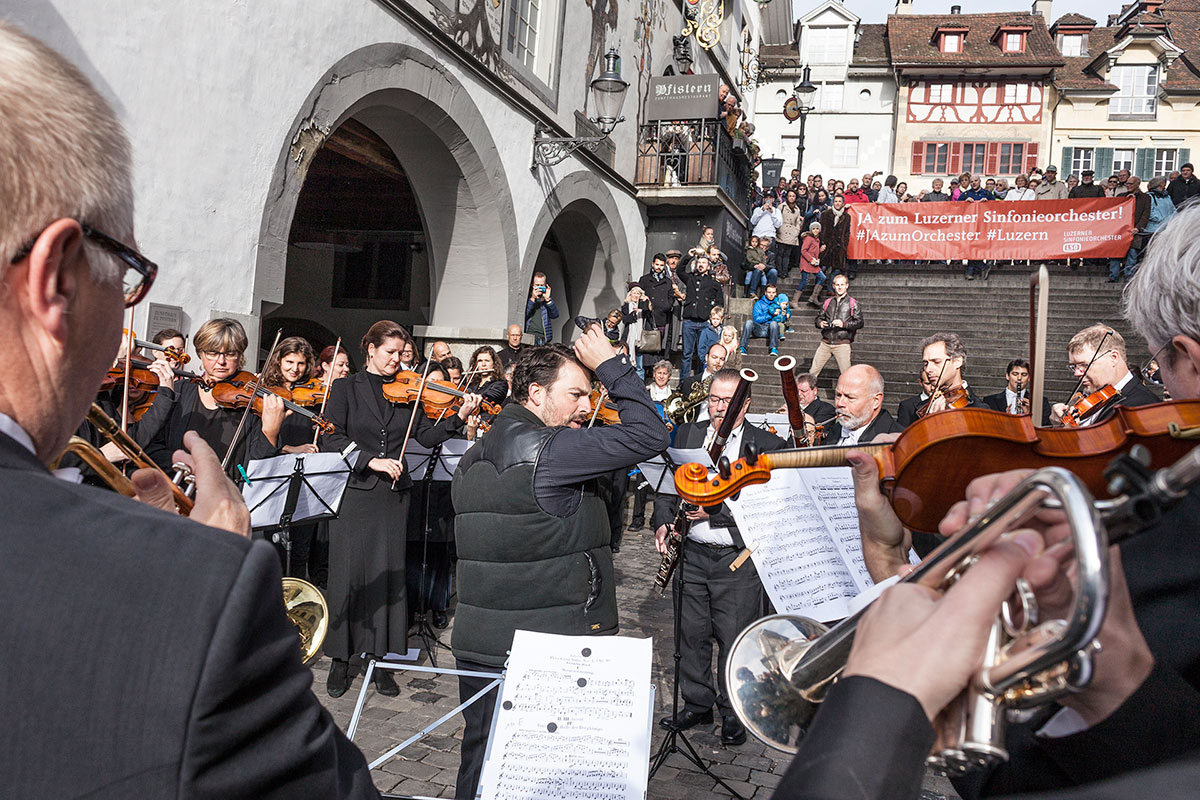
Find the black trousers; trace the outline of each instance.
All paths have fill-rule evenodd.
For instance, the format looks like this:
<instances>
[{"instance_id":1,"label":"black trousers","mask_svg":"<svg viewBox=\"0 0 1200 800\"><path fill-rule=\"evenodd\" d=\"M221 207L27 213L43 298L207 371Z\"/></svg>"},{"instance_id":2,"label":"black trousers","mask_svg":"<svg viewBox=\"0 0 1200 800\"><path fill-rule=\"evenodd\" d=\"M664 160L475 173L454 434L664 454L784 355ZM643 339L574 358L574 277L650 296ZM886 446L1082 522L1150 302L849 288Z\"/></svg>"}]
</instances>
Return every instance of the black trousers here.
<instances>
[{"instance_id":1,"label":"black trousers","mask_svg":"<svg viewBox=\"0 0 1200 800\"><path fill-rule=\"evenodd\" d=\"M725 678L725 667L730 647L742 630L761 615L763 590L752 561L748 560L733 573L728 568L741 552L737 547L713 548L690 540L684 544L684 559L679 572L682 582L680 692L686 709L699 713L707 712L715 704L721 716L732 715ZM715 639L718 648L717 677L714 682L712 672L712 644ZM681 589L678 579L674 589L677 594Z\"/></svg>"},{"instance_id":2,"label":"black trousers","mask_svg":"<svg viewBox=\"0 0 1200 800\"><path fill-rule=\"evenodd\" d=\"M456 783L455 797L459 800L473 800L477 792L497 697L497 693L494 689L472 705L463 710L464 728L460 751L461 757ZM488 685L490 679L458 675L460 703L465 701ZM500 674L500 668L462 660L456 660L456 669Z\"/></svg>"}]
</instances>

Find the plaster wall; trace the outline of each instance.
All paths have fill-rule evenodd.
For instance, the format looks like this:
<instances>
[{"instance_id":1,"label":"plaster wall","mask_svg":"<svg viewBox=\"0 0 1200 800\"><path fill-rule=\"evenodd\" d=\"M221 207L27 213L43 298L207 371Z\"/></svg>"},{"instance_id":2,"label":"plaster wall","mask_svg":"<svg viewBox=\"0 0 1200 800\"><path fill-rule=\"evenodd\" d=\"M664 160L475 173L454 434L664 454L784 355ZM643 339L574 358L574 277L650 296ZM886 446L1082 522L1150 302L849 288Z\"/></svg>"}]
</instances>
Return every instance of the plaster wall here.
<instances>
[{"instance_id":1,"label":"plaster wall","mask_svg":"<svg viewBox=\"0 0 1200 800\"><path fill-rule=\"evenodd\" d=\"M388 43L426 53L437 69L439 89L475 111L475 121L453 120L445 150L457 157L463 186L483 182L499 183L482 214L496 221L495 230L459 231L442 251L448 272L433 275L435 293L453 293L454 304L434 304L432 323L502 329L522 305L532 266L522 255L541 243L529 241L551 189L565 178L580 171L596 179L593 187L621 234L608 255L615 273L624 276L644 258L643 213L636 199L574 157L549 170L529 171L534 121L433 43L425 34L375 2L355 0L333 6L289 0L221 4L157 3L146 0L0 0L0 12L70 58L116 106L134 142L137 245L163 267L149 300L182 306L194 326L216 309L254 316L285 303L284 273L263 270L264 251L286 259L286 230L271 232L283 241L263 242L264 213L278 200L280 164L298 159L291 145L315 147L341 118L306 119L315 86L355 81L356 75L328 74L333 64L371 44ZM586 86L579 58L585 57L593 23L586 6L565 0L562 77L555 112L568 132ZM446 167L437 157L422 161L423 144L417 131L404 138L397 127L390 142L407 171ZM456 226L447 201L468 202L461 193L451 198L420 198L430 235ZM614 132L617 168L631 174L635 125L625 123ZM630 13L609 42L627 49L634 21ZM362 77L362 92L381 90L387 85ZM636 101L632 88L624 110L631 116ZM134 324L144 324L144 306Z\"/></svg>"}]
</instances>

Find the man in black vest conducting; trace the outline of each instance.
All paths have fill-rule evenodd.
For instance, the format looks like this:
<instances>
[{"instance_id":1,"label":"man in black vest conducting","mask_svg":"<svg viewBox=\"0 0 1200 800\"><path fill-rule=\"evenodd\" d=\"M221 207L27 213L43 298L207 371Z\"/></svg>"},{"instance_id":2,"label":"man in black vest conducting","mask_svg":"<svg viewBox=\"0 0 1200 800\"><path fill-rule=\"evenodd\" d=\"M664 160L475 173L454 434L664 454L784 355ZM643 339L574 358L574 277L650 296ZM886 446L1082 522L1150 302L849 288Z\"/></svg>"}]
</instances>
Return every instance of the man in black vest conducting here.
<instances>
[{"instance_id":1,"label":"man in black vest conducting","mask_svg":"<svg viewBox=\"0 0 1200 800\"><path fill-rule=\"evenodd\" d=\"M615 635L618 625L608 514L595 489L596 481L662 452L671 441L628 355L617 355L597 325L592 325L571 348L558 344L523 349L514 364L512 400L493 421L490 432L463 457L451 484L456 528L458 602L452 645L459 669L495 673L504 666L516 629L568 635ZM465 725L455 797L475 798L496 697L491 693L463 711ZM622 424L588 428L592 370L617 406ZM486 686L488 679L459 676L460 698L464 702Z\"/></svg>"},{"instance_id":2,"label":"man in black vest conducting","mask_svg":"<svg viewBox=\"0 0 1200 800\"><path fill-rule=\"evenodd\" d=\"M712 708L715 703L722 717L721 741L728 746L746 742L746 732L729 703L725 674L725 657L738 634L762 614L763 590L752 562L747 561L732 572L730 566L746 545L726 504L713 507L698 508L687 515L692 520L680 567L683 586L680 620L680 692L684 705L676 718L663 718L662 726L681 730L713 722ZM743 421L750 404L749 391L741 409L728 408L740 378L737 370L723 369L714 375L708 394L709 420L682 424L676 434L675 447L687 448L709 447L726 414L737 414L734 427L723 452L732 460L742 456L747 441L755 443L760 453L780 449L785 441ZM655 501L653 522L659 552L665 552L666 537L679 506L679 496L659 494ZM718 658L716 689L712 677L712 638L717 640Z\"/></svg>"}]
</instances>

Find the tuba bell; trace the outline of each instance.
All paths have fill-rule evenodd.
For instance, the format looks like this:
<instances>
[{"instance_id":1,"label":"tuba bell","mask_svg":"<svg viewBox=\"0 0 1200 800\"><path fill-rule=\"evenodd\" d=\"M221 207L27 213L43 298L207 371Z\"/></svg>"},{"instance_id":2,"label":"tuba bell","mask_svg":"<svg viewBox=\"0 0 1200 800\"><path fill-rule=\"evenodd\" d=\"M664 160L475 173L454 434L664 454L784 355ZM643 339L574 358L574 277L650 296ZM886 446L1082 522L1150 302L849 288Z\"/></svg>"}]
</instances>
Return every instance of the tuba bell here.
<instances>
[{"instance_id":1,"label":"tuba bell","mask_svg":"<svg viewBox=\"0 0 1200 800\"><path fill-rule=\"evenodd\" d=\"M1081 480L1064 469L1053 467L1037 471L989 508L981 518L943 543L904 579L943 591L1000 537L1047 507L1061 508L1066 514L1074 546L1078 585L1069 618L1035 624L1032 594L1018 584L1022 614L1007 602L993 627L984 664L970 686L936 719L937 742L926 763L935 770L955 774L1007 760L1003 737L1005 720L1082 687L1090 680L1094 642L1104 619L1108 594L1107 534L1096 504ZM863 609L831 628L802 616L782 614L764 617L743 630L732 647L725 667L731 702L737 716L756 737L774 748L795 753L821 702L844 668Z\"/></svg>"},{"instance_id":2,"label":"tuba bell","mask_svg":"<svg viewBox=\"0 0 1200 800\"><path fill-rule=\"evenodd\" d=\"M664 413L673 425L677 426L686 422L694 422L697 416L699 408L707 399L712 379L711 375L710 377L695 383L686 398L678 390L670 395L663 403Z\"/></svg>"}]
</instances>

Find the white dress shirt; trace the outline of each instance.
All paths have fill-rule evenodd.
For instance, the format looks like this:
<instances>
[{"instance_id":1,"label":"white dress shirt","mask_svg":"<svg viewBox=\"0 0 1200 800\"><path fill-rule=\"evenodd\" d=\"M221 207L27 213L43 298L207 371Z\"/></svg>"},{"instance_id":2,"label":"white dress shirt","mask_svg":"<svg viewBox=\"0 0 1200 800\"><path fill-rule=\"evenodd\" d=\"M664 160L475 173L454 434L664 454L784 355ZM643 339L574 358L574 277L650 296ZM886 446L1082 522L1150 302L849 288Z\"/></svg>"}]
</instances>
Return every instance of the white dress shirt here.
<instances>
[{"instance_id":1,"label":"white dress shirt","mask_svg":"<svg viewBox=\"0 0 1200 800\"><path fill-rule=\"evenodd\" d=\"M841 438L839 439L838 446L856 446L865 428L869 426L869 422L857 429L851 430L846 427L842 427L841 432Z\"/></svg>"},{"instance_id":2,"label":"white dress shirt","mask_svg":"<svg viewBox=\"0 0 1200 800\"><path fill-rule=\"evenodd\" d=\"M689 539L699 543L729 546L733 546L733 540L728 528L712 526L707 519L693 522L689 530ZM740 452L741 443L744 427L744 423L731 433L724 447L724 452L732 461L736 454ZM716 430L710 424L710 430L705 439L704 448L708 449L715 438Z\"/></svg>"},{"instance_id":3,"label":"white dress shirt","mask_svg":"<svg viewBox=\"0 0 1200 800\"><path fill-rule=\"evenodd\" d=\"M10 437L36 457L37 453L32 439L26 431L12 418L0 411L0 433ZM82 483L82 473L78 468L68 467L54 470L53 474L58 478L73 483Z\"/></svg>"}]
</instances>

